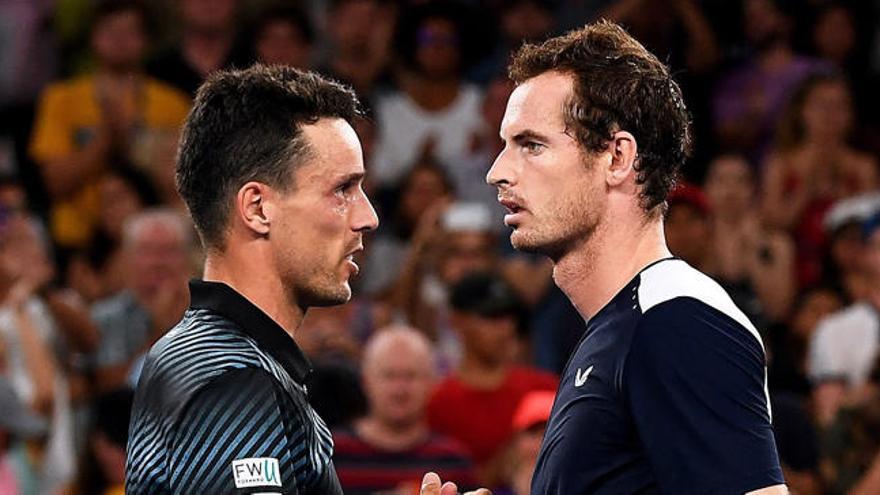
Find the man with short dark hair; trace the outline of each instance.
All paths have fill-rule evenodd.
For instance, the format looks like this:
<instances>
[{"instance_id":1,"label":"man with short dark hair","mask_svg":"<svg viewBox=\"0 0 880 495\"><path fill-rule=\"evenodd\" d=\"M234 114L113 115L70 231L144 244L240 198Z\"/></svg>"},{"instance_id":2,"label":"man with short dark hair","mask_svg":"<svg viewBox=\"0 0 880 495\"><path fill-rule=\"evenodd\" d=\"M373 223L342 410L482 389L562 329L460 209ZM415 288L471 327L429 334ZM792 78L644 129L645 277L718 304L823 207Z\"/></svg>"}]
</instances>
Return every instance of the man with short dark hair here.
<instances>
[{"instance_id":1,"label":"man with short dark hair","mask_svg":"<svg viewBox=\"0 0 880 495\"><path fill-rule=\"evenodd\" d=\"M514 56L510 73L517 85L508 103L500 134L506 145L486 177L498 190L499 201L510 210L504 221L512 229L511 240L514 248L545 254L554 262L553 279L587 321L584 334L563 372L532 482L531 494L734 493L782 494L786 492L771 428L764 349L758 332L717 283L669 253L664 240L663 216L667 196L690 149L689 119L680 90L665 66L619 26L601 21L537 45L526 45ZM435 474L428 476L423 494L444 493Z\"/></svg>"},{"instance_id":2,"label":"man with short dark hair","mask_svg":"<svg viewBox=\"0 0 880 495\"><path fill-rule=\"evenodd\" d=\"M146 359L135 401L128 452L126 488L129 493L258 493L342 494L331 459L333 446L327 428L307 402L304 380L311 367L292 337L309 307L342 304L352 297L348 279L359 270L352 257L362 248L362 235L377 226L378 219L362 188L364 170L360 144L350 122L359 114L358 101L351 90L313 74L289 68L256 66L246 70L216 73L201 87L183 133L177 168L178 190L188 206L207 253L203 280L190 283L191 304L180 323L153 346Z\"/></svg>"}]
</instances>

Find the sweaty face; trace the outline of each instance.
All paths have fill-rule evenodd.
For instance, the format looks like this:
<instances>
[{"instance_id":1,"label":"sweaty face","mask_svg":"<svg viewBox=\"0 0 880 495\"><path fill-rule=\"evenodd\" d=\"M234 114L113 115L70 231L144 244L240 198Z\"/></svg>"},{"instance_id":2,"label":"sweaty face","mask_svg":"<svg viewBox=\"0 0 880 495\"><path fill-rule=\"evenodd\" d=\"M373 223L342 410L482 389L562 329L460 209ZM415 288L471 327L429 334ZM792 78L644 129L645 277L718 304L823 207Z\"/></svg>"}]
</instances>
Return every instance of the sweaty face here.
<instances>
[{"instance_id":1,"label":"sweaty face","mask_svg":"<svg viewBox=\"0 0 880 495\"><path fill-rule=\"evenodd\" d=\"M375 229L378 224L377 216L362 188L364 169L360 145L354 129L342 119L320 119L316 124L302 126L302 131L313 155L308 161L294 170L293 184L288 191L278 193L278 212L272 218L272 229L269 234L275 262L286 289L295 302L301 306L324 306L344 303L351 298L350 278L360 270L353 260L355 253L362 249L363 232Z\"/></svg>"},{"instance_id":2,"label":"sweaty face","mask_svg":"<svg viewBox=\"0 0 880 495\"><path fill-rule=\"evenodd\" d=\"M526 81L516 88L509 99L500 132L504 147L487 175L487 182L497 187L499 200L510 212L504 219L505 224L512 228L511 241L516 249L543 253L556 260L589 238L603 217L606 203L604 180L599 168L593 164L574 137L573 131L567 130L564 118L564 108L573 91L572 77L551 71Z\"/></svg>"}]
</instances>

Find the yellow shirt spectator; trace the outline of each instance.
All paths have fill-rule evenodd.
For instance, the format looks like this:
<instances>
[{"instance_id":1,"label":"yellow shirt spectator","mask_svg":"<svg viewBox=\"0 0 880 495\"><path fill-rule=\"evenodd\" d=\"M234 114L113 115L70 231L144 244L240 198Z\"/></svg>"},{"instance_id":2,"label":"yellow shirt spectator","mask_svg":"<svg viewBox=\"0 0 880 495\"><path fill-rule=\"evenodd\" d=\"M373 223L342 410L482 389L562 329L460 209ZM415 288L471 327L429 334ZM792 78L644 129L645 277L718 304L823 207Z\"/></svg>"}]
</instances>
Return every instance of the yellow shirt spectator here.
<instances>
[{"instance_id":1,"label":"yellow shirt spectator","mask_svg":"<svg viewBox=\"0 0 880 495\"><path fill-rule=\"evenodd\" d=\"M47 163L68 157L83 149L99 136L105 126L105 115L108 107L101 95L96 76L86 76L50 85L41 96L30 147L31 157L46 170ZM125 120L125 160L154 176L162 172L156 169L173 165L168 150L174 148L180 128L189 110L190 100L185 94L152 79L143 77L133 85L134 89L112 105L113 118ZM100 210L98 183L103 171L112 164L106 163L107 157L103 156L82 176L76 177L69 190L54 191L49 187L53 200L50 219L53 238L59 246L67 248L81 247L88 243L94 230Z\"/></svg>"}]
</instances>

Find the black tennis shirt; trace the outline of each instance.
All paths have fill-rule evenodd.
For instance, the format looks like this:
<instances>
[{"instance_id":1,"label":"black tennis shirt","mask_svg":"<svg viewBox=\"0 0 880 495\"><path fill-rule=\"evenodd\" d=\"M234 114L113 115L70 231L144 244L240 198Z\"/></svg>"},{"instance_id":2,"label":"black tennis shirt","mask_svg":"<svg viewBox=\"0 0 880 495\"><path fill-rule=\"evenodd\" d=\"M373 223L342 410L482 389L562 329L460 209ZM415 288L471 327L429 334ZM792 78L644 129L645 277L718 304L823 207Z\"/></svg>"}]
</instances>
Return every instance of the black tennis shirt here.
<instances>
[{"instance_id":1,"label":"black tennis shirt","mask_svg":"<svg viewBox=\"0 0 880 495\"><path fill-rule=\"evenodd\" d=\"M332 461L332 439L324 423L308 403L304 381L310 370L310 363L288 334L266 314L230 287L221 283L194 281L190 283L191 305L180 322L155 344L148 354L136 393L127 450L126 494L245 494L342 494Z\"/></svg>"}]
</instances>

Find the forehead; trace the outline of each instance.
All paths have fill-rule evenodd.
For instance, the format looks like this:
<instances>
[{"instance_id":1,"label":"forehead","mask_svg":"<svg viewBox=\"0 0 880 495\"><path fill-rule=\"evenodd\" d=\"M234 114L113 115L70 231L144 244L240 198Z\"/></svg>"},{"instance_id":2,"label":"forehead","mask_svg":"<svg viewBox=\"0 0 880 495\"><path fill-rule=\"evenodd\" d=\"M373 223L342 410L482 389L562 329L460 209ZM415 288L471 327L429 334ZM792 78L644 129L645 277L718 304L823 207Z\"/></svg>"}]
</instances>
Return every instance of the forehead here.
<instances>
[{"instance_id":1,"label":"forehead","mask_svg":"<svg viewBox=\"0 0 880 495\"><path fill-rule=\"evenodd\" d=\"M316 179L335 180L336 176L344 174L363 173L364 169L360 142L354 129L346 120L338 118L321 118L316 123L303 125L301 129L303 136L310 147L311 157L297 172L300 176Z\"/></svg>"},{"instance_id":2,"label":"forehead","mask_svg":"<svg viewBox=\"0 0 880 495\"><path fill-rule=\"evenodd\" d=\"M528 129L548 131L553 130L563 131L565 127L563 112L565 104L572 95L573 87L573 78L569 75L556 72L548 72L527 80L516 87L510 97L502 124L501 132L503 137L511 136Z\"/></svg>"}]
</instances>

